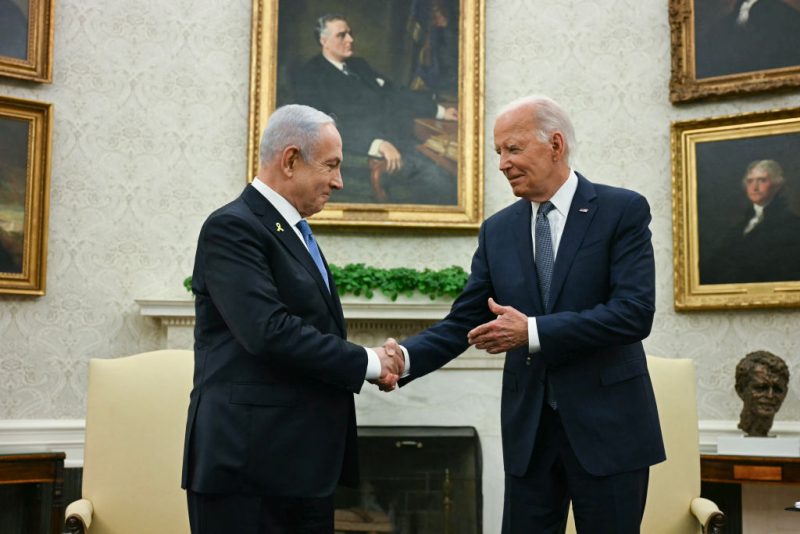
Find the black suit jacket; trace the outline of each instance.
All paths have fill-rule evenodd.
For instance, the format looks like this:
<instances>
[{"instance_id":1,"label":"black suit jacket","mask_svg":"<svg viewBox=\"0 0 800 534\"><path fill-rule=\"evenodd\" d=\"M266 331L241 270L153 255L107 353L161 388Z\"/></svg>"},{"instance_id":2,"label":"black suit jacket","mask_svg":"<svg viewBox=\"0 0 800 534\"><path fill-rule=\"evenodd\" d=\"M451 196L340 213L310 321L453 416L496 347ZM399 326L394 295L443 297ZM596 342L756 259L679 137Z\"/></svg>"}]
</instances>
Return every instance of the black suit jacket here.
<instances>
[{"instance_id":1,"label":"black suit jacket","mask_svg":"<svg viewBox=\"0 0 800 534\"><path fill-rule=\"evenodd\" d=\"M196 304L194 388L191 393L184 452L183 487L202 493L235 493L308 497L331 495L337 483L354 484L357 480L356 424L353 397L363 384L367 362L366 350L345 340L346 329L340 303L332 281L330 293L304 245L278 212L254 187L248 185L239 198L211 214L200 231L192 283Z\"/></svg>"},{"instance_id":2,"label":"black suit jacket","mask_svg":"<svg viewBox=\"0 0 800 534\"><path fill-rule=\"evenodd\" d=\"M504 366L501 417L505 471L516 476L525 475L531 458L544 399L545 377L549 375L564 428L581 466L594 475L603 476L641 468L665 460L665 456L655 400L641 340L650 333L655 308L654 261L651 242L649 205L642 196L624 189L592 184L581 175L557 252L548 309L542 307L532 249L530 201L521 200L490 217L482 225L469 280L446 318L426 331L403 342L410 354L410 375L402 384L435 370L467 348L467 331L495 317L488 312L487 299L492 296L498 304L511 306L530 317L535 315L542 351L529 357L527 346L507 353Z\"/></svg>"},{"instance_id":3,"label":"black suit jacket","mask_svg":"<svg viewBox=\"0 0 800 534\"><path fill-rule=\"evenodd\" d=\"M346 151L366 155L372 142L376 138L387 140L400 147L412 142L412 119L416 117L435 117L437 107L430 93L414 91L396 87L385 77L373 70L366 60L354 56L346 61L350 75L346 75L334 66L320 54L310 60L297 72L293 74L294 99L297 103L309 105L334 116ZM385 80L382 86L376 81L377 77Z\"/></svg>"},{"instance_id":4,"label":"black suit jacket","mask_svg":"<svg viewBox=\"0 0 800 534\"><path fill-rule=\"evenodd\" d=\"M748 234L744 235L743 231L755 214L752 204L748 206L742 218L732 224L727 234L720 239L719 249L710 255L702 264L700 276L702 284L749 283L791 281L800 280L800 218L791 211L784 196L780 194L763 210L763 221L756 225Z\"/></svg>"}]
</instances>

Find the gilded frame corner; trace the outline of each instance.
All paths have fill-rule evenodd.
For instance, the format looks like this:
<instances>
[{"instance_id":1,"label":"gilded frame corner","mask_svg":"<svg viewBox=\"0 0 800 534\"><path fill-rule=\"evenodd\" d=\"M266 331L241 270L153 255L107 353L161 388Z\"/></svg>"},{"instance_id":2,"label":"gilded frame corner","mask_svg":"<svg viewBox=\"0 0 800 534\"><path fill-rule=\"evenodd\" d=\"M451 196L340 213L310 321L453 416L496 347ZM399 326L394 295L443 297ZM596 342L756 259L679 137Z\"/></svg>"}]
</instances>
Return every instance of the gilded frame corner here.
<instances>
[{"instance_id":1,"label":"gilded frame corner","mask_svg":"<svg viewBox=\"0 0 800 534\"><path fill-rule=\"evenodd\" d=\"M52 83L53 59L54 21L54 12L55 0L28 0L27 56L25 58L0 55L0 76L4 76L37 82Z\"/></svg>"},{"instance_id":2,"label":"gilded frame corner","mask_svg":"<svg viewBox=\"0 0 800 534\"><path fill-rule=\"evenodd\" d=\"M721 218L715 207L727 205L721 196L727 189L727 195L744 195L742 181L746 167L737 164L738 174L725 173L710 165L715 160L708 155L718 154L718 160L725 160L724 154L744 151L737 159L741 161L765 159L763 147L769 143L789 142L792 146L800 141L800 107L745 114L675 122L671 126L671 146L672 170L674 307L677 311L800 307L800 273L791 280L738 282L719 278L715 281L704 265L713 265L713 255L700 256L704 246L700 243L724 243L722 232L715 234L704 230L705 238L701 234L701 228L712 228L712 218ZM784 176L796 173L800 168L800 150L791 168L784 167ZM733 218L726 218L729 234L738 230ZM792 241L800 244L800 234ZM719 191L720 198L714 198L714 191ZM704 175L698 176L698 168L702 168ZM704 151L698 158L698 148ZM748 144L753 150L747 154ZM701 201L703 193L708 200ZM743 198L744 205L750 202Z\"/></svg>"},{"instance_id":3,"label":"gilded frame corner","mask_svg":"<svg viewBox=\"0 0 800 534\"><path fill-rule=\"evenodd\" d=\"M482 221L484 196L483 177L484 107L483 95L484 81L484 0L460 0L458 76L458 158L457 162L458 204L442 206L420 204L344 203L331 202L311 220L313 225L343 228L421 228L437 230L476 230ZM278 0L253 0L252 11L249 125L247 164L247 181L257 175L259 138L269 116L276 107L276 88L278 72Z\"/></svg>"},{"instance_id":4,"label":"gilded frame corner","mask_svg":"<svg viewBox=\"0 0 800 534\"><path fill-rule=\"evenodd\" d=\"M14 249L11 254L19 258L19 269L12 272L0 272L0 294L25 295L44 295L46 286L46 271L49 201L50 166L52 121L52 104L7 97L0 97L0 119L28 122L26 145L24 176L24 192L18 206L12 206L23 213L19 221L5 221L10 228L9 232L3 231L5 237L13 237ZM15 230L16 226L21 226L21 231ZM0 165L7 163L0 161Z\"/></svg>"},{"instance_id":5,"label":"gilded frame corner","mask_svg":"<svg viewBox=\"0 0 800 534\"><path fill-rule=\"evenodd\" d=\"M697 77L697 60L696 17L695 2L702 0L669 0L669 20L671 32L671 75L669 87L671 103L679 103L705 99L713 99L738 95L783 90L800 87L800 63L786 67L757 70L745 70L724 74Z\"/></svg>"}]
</instances>

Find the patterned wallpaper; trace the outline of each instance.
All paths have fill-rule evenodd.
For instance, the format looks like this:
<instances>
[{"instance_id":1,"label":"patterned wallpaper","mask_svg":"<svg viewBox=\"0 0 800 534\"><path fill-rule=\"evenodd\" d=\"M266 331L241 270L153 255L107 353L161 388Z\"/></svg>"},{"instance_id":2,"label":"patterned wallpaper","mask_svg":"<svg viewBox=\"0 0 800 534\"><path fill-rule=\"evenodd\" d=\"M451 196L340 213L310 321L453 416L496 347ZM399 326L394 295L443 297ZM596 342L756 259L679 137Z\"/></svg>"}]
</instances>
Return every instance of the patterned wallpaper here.
<instances>
[{"instance_id":1,"label":"patterned wallpaper","mask_svg":"<svg viewBox=\"0 0 800 534\"><path fill-rule=\"evenodd\" d=\"M250 2L198 0L113 2L62 0L57 1L54 84L37 85L0 78L0 94L46 101L55 104L47 294L40 298L0 298L0 419L83 418L88 358L120 356L157 348L163 341L154 322L141 318L134 299L184 297L181 281L191 270L197 232L207 213L237 195L244 184L248 102ZM533 92L554 96L572 115L580 142L573 165L592 180L635 188L651 201L658 276L658 308L654 329L645 346L652 355L692 357L698 366L700 419L737 419L741 404L732 389L734 364L748 351L765 348L787 359L793 376L791 390L778 420L800 421L800 311L767 311L676 313L672 307L672 257L669 122L676 120L800 105L800 93L672 107L668 100L670 41L666 3L634 0L486 0L486 215L493 213L514 200L491 151L491 128L496 110L510 99ZM321 231L319 237L328 258L335 263L362 262L383 266L443 267L455 263L468 267L476 237Z\"/></svg>"}]
</instances>

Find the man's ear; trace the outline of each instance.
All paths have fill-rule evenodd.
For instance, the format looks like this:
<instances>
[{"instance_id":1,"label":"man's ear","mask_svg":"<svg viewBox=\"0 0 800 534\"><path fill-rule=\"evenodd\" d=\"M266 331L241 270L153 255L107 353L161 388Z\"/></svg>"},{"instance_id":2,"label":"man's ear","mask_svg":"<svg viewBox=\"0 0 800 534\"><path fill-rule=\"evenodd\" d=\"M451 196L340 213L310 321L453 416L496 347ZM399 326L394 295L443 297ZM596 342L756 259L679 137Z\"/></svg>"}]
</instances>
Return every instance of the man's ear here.
<instances>
[{"instance_id":1,"label":"man's ear","mask_svg":"<svg viewBox=\"0 0 800 534\"><path fill-rule=\"evenodd\" d=\"M565 151L565 143L563 135L559 132L555 132L552 137L550 143L553 155L554 162L562 159Z\"/></svg>"},{"instance_id":2,"label":"man's ear","mask_svg":"<svg viewBox=\"0 0 800 534\"><path fill-rule=\"evenodd\" d=\"M283 151L281 155L281 169L287 176L291 176L295 169L298 159L301 158L300 151L298 147L294 145L288 145Z\"/></svg>"}]
</instances>

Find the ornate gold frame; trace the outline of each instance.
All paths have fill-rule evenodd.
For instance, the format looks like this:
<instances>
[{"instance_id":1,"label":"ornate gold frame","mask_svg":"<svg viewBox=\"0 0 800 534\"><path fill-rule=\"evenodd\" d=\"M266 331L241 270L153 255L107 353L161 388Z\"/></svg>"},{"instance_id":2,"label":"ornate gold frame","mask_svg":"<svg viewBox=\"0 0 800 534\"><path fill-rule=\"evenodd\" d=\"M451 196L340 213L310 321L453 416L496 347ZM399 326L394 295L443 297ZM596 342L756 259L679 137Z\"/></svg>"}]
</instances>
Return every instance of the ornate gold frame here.
<instances>
[{"instance_id":1,"label":"ornate gold frame","mask_svg":"<svg viewBox=\"0 0 800 534\"><path fill-rule=\"evenodd\" d=\"M672 64L670 84L670 101L676 103L711 98L783 89L800 86L800 65L784 68L743 72L736 74L697 79L696 74L696 55L694 2L703 0L669 0L669 18L671 30L671 48Z\"/></svg>"},{"instance_id":2,"label":"ornate gold frame","mask_svg":"<svg viewBox=\"0 0 800 534\"><path fill-rule=\"evenodd\" d=\"M0 75L34 81L50 83L52 79L54 20L54 8L55 0L29 0L28 56L25 60L7 56L0 56Z\"/></svg>"},{"instance_id":3,"label":"ornate gold frame","mask_svg":"<svg viewBox=\"0 0 800 534\"><path fill-rule=\"evenodd\" d=\"M697 148L698 143L754 138L772 135L800 133L800 108L787 109L676 122L671 127L672 160L674 305L676 310L699 310L795 307L800 306L800 281L757 283L700 284L698 213Z\"/></svg>"},{"instance_id":4,"label":"ornate gold frame","mask_svg":"<svg viewBox=\"0 0 800 534\"><path fill-rule=\"evenodd\" d=\"M319 226L384 228L391 227L444 229L477 229L483 218L483 172L484 108L483 97L484 75L484 0L461 0L461 14L459 24L459 113L458 130L459 147L458 170L458 206L433 206L417 204L361 204L329 203L324 210L313 217L312 223ZM257 174L259 137L269 115L274 111L276 102L278 22L278 0L253 0L252 15L250 98L247 179L249 181Z\"/></svg>"},{"instance_id":5,"label":"ornate gold frame","mask_svg":"<svg viewBox=\"0 0 800 534\"><path fill-rule=\"evenodd\" d=\"M37 295L45 295L49 199L50 164L52 121L52 108L51 104L0 96L0 117L27 121L30 125L29 130L24 208L22 269L20 273L0 273L0 294Z\"/></svg>"}]
</instances>

